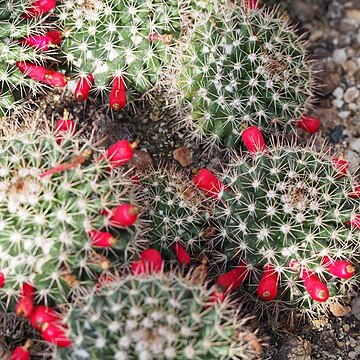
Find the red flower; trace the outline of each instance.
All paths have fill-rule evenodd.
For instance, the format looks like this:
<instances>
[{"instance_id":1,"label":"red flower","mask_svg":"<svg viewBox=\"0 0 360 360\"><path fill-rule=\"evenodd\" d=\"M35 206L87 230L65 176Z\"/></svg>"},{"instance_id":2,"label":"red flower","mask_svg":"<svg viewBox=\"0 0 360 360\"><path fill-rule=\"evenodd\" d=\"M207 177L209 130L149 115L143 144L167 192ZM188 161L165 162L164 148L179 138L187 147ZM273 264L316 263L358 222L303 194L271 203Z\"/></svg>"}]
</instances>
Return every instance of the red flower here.
<instances>
[{"instance_id":1,"label":"red flower","mask_svg":"<svg viewBox=\"0 0 360 360\"><path fill-rule=\"evenodd\" d=\"M111 167L114 168L122 165L131 160L134 154L134 148L138 144L134 143L131 143L127 140L120 140L109 148L106 152L106 157L110 163Z\"/></svg>"},{"instance_id":2,"label":"red flower","mask_svg":"<svg viewBox=\"0 0 360 360\"><path fill-rule=\"evenodd\" d=\"M37 16L42 15L51 10L56 6L56 0L37 0L32 3L30 8L25 11L27 12L23 14L23 17L28 18Z\"/></svg>"},{"instance_id":3,"label":"red flower","mask_svg":"<svg viewBox=\"0 0 360 360\"><path fill-rule=\"evenodd\" d=\"M219 193L224 189L224 186L209 169L201 168L198 172L193 178L193 181L196 186L197 187L204 192L209 195L215 198L218 198Z\"/></svg>"},{"instance_id":4,"label":"red flower","mask_svg":"<svg viewBox=\"0 0 360 360\"><path fill-rule=\"evenodd\" d=\"M114 238L112 234L108 232L95 230L90 230L92 231L87 232L91 242L91 246L104 248L111 247L117 244L117 240Z\"/></svg>"},{"instance_id":5,"label":"red flower","mask_svg":"<svg viewBox=\"0 0 360 360\"><path fill-rule=\"evenodd\" d=\"M269 264L265 265L263 273L258 286L257 292L258 296L261 300L268 301L273 300L276 298L278 290L278 281L279 275L272 264Z\"/></svg>"},{"instance_id":6,"label":"red flower","mask_svg":"<svg viewBox=\"0 0 360 360\"><path fill-rule=\"evenodd\" d=\"M123 204L110 209L110 212L104 211L105 216L106 215L110 214L109 221L110 225L116 227L128 227L134 224L137 219L138 213L138 209L134 206L132 204L126 203L128 204Z\"/></svg>"},{"instance_id":7,"label":"red flower","mask_svg":"<svg viewBox=\"0 0 360 360\"><path fill-rule=\"evenodd\" d=\"M69 347L72 345L72 341L67 337L65 333L65 329L59 324L46 322L42 327L41 336L42 334L43 339L59 347L65 347L63 348Z\"/></svg>"},{"instance_id":8,"label":"red flower","mask_svg":"<svg viewBox=\"0 0 360 360\"><path fill-rule=\"evenodd\" d=\"M143 251L141 255L141 259L132 263L131 266L132 273L135 275L139 275L145 273L159 272L162 270L163 266L163 261L160 252L154 249L148 249Z\"/></svg>"},{"instance_id":9,"label":"red flower","mask_svg":"<svg viewBox=\"0 0 360 360\"><path fill-rule=\"evenodd\" d=\"M241 285L247 276L248 274L247 268L245 263L243 261L240 265L233 269L221 275L217 278L217 284L219 285L225 290L233 291Z\"/></svg>"},{"instance_id":10,"label":"red flower","mask_svg":"<svg viewBox=\"0 0 360 360\"><path fill-rule=\"evenodd\" d=\"M189 254L185 249L180 243L174 243L172 246L172 248L176 255L177 259L178 260L180 264L189 264L191 260L191 258Z\"/></svg>"}]
</instances>

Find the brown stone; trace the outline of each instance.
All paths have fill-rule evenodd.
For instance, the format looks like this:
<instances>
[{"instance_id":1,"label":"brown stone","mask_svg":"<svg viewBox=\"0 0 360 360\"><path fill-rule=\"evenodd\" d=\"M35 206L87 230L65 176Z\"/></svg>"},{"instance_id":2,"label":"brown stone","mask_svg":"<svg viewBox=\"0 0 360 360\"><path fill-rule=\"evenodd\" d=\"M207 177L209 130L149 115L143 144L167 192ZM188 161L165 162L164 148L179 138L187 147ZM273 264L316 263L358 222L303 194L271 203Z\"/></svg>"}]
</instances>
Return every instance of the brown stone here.
<instances>
[{"instance_id":1,"label":"brown stone","mask_svg":"<svg viewBox=\"0 0 360 360\"><path fill-rule=\"evenodd\" d=\"M331 313L336 317L342 317L350 313L351 311L351 307L349 306L338 303L332 303L329 308Z\"/></svg>"},{"instance_id":2,"label":"brown stone","mask_svg":"<svg viewBox=\"0 0 360 360\"><path fill-rule=\"evenodd\" d=\"M315 76L317 88L319 93L323 96L329 95L340 85L341 81L341 74L342 70L340 65L335 63L332 59L327 61L323 61L315 64L315 71L317 72Z\"/></svg>"},{"instance_id":3,"label":"brown stone","mask_svg":"<svg viewBox=\"0 0 360 360\"><path fill-rule=\"evenodd\" d=\"M186 147L181 147L176 149L173 152L173 156L176 161L179 162L182 167L185 167L193 163L193 155L191 150Z\"/></svg>"},{"instance_id":4,"label":"brown stone","mask_svg":"<svg viewBox=\"0 0 360 360\"><path fill-rule=\"evenodd\" d=\"M128 166L131 167L135 167L135 168L140 170L149 167L153 165L153 160L151 156L145 149L140 149L142 150L136 150L135 149L133 158L129 161Z\"/></svg>"}]
</instances>

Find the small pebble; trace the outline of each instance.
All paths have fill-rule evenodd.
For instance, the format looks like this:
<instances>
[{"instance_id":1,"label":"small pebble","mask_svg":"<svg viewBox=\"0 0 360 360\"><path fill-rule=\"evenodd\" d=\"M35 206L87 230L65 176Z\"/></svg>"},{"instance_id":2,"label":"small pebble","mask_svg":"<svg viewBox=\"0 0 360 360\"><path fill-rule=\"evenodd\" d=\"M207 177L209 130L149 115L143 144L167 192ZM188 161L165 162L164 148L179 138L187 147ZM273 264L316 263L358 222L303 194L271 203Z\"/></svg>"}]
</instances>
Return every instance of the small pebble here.
<instances>
[{"instance_id":1,"label":"small pebble","mask_svg":"<svg viewBox=\"0 0 360 360\"><path fill-rule=\"evenodd\" d=\"M360 321L360 297L358 297L354 299L353 300L351 303L352 313L356 318L356 319Z\"/></svg>"},{"instance_id":2,"label":"small pebble","mask_svg":"<svg viewBox=\"0 0 360 360\"><path fill-rule=\"evenodd\" d=\"M329 141L334 144L336 144L340 142L343 137L344 125L338 125L332 129L329 135Z\"/></svg>"},{"instance_id":3,"label":"small pebble","mask_svg":"<svg viewBox=\"0 0 360 360\"><path fill-rule=\"evenodd\" d=\"M173 156L175 160L179 162L182 167L185 167L189 165L193 162L193 155L191 151L191 150L186 147L182 147L175 149L173 152Z\"/></svg>"},{"instance_id":4,"label":"small pebble","mask_svg":"<svg viewBox=\"0 0 360 360\"><path fill-rule=\"evenodd\" d=\"M352 102L359 97L359 90L355 87L351 87L346 90L344 94L344 100L348 103Z\"/></svg>"},{"instance_id":5,"label":"small pebble","mask_svg":"<svg viewBox=\"0 0 360 360\"><path fill-rule=\"evenodd\" d=\"M340 111L342 112L338 112L340 113L338 114L340 118L344 119L348 118L351 113L351 111Z\"/></svg>"},{"instance_id":6,"label":"small pebble","mask_svg":"<svg viewBox=\"0 0 360 360\"><path fill-rule=\"evenodd\" d=\"M360 154L360 138L354 138L349 141L349 144L350 148Z\"/></svg>"},{"instance_id":7,"label":"small pebble","mask_svg":"<svg viewBox=\"0 0 360 360\"><path fill-rule=\"evenodd\" d=\"M334 61L338 63L344 63L347 59L348 58L345 47L340 49L336 49L333 53L333 57L332 55Z\"/></svg>"},{"instance_id":8,"label":"small pebble","mask_svg":"<svg viewBox=\"0 0 360 360\"><path fill-rule=\"evenodd\" d=\"M342 99L343 95L344 95L344 91L341 87L337 87L333 92L333 96L338 99Z\"/></svg>"},{"instance_id":9,"label":"small pebble","mask_svg":"<svg viewBox=\"0 0 360 360\"><path fill-rule=\"evenodd\" d=\"M340 108L343 106L344 102L343 100L339 99L334 99L332 102L332 103L335 107Z\"/></svg>"}]
</instances>

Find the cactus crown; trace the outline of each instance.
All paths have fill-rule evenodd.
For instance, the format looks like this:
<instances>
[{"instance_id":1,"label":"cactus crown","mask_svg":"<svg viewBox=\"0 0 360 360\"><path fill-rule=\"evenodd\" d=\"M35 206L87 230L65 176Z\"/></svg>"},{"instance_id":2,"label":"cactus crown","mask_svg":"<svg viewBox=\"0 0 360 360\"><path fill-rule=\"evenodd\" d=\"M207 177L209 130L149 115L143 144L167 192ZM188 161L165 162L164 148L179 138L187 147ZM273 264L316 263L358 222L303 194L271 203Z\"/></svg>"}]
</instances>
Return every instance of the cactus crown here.
<instances>
[{"instance_id":1,"label":"cactus crown","mask_svg":"<svg viewBox=\"0 0 360 360\"><path fill-rule=\"evenodd\" d=\"M95 87L98 92L108 89L114 76L124 76L127 86L143 93L154 85L161 67L171 56L171 43L179 36L181 27L180 16L180 1L156 1L134 0L121 1L109 0L100 1L96 0L84 1L66 1L58 7L59 17L65 29L65 37L62 49L66 56L69 63L79 74L80 78L90 73L94 73Z\"/></svg>"},{"instance_id":2,"label":"cactus crown","mask_svg":"<svg viewBox=\"0 0 360 360\"><path fill-rule=\"evenodd\" d=\"M210 215L206 206L206 197L196 189L186 174L181 173L173 169L165 167L160 167L157 169L151 169L141 180L143 187L141 190L144 195L144 202L148 212L147 216L150 221L149 228L149 237L152 242L152 247L158 248L163 254L167 252L170 257L173 253L174 247L178 244L187 249L193 255L203 247L201 241L203 232L205 228L206 220Z\"/></svg>"},{"instance_id":3,"label":"cactus crown","mask_svg":"<svg viewBox=\"0 0 360 360\"><path fill-rule=\"evenodd\" d=\"M245 8L222 9L217 15L208 16L206 20L197 24L184 43L178 56L175 75L170 77L179 99L185 107L183 117L186 124L194 129L193 137L207 137L209 144L216 145L222 141L227 147L233 147L239 144L241 132L245 126L256 125L267 131L276 131L289 128L303 113L311 100L312 86L311 68L307 60L302 40L297 37L294 31L285 20L266 10L250 10Z\"/></svg>"},{"instance_id":4,"label":"cactus crown","mask_svg":"<svg viewBox=\"0 0 360 360\"><path fill-rule=\"evenodd\" d=\"M168 274L161 273L142 277L130 275L101 289L101 293L85 298L83 303L72 309L68 317L69 335L74 344L73 348L58 350L57 358L62 360L87 358L126 359L130 358L145 359L247 359L255 358L255 352L250 342L255 336L243 328L243 322L228 302L211 307L207 307L210 291L201 285L196 285L189 275L185 278L172 273Z\"/></svg>"},{"instance_id":5,"label":"cactus crown","mask_svg":"<svg viewBox=\"0 0 360 360\"><path fill-rule=\"evenodd\" d=\"M349 261L356 263L360 231L349 223L360 211L360 200L352 196L356 179L346 172L346 166L339 167L339 158L330 158L329 153L318 151L313 147L298 148L286 145L276 145L264 152L246 156L233 156L227 168L220 175L226 188L221 195L221 200L216 205L218 233L217 248L224 256L228 269L244 266L242 275L246 283L245 287L252 293L258 288L260 279L265 276L263 270L271 264L272 273L279 279L274 281L273 288L278 290L273 299L279 299L279 303L308 308L314 308L313 299L322 302L327 300L327 296L314 297L307 280L311 279L315 281L314 273L330 291L331 302L344 295L344 289L355 282L355 270ZM340 276L335 270L342 266L347 273Z\"/></svg>"},{"instance_id":6,"label":"cactus crown","mask_svg":"<svg viewBox=\"0 0 360 360\"><path fill-rule=\"evenodd\" d=\"M69 136L62 139L60 144L55 135L35 132L30 134L22 134L0 140L0 200L0 228L2 234L0 240L0 268L5 277L5 287L0 290L3 297L8 300L15 295L24 283L33 284L37 291L38 300L63 302L72 291L86 285L90 285L96 272L101 272L110 266L111 261L118 263L126 259L136 239L136 227L122 228L113 227L108 215L103 215L104 210L110 212L113 207L123 203L134 202L131 185L125 173L118 170L107 171L107 162L98 157L99 152L87 141ZM110 248L93 247L88 235L88 231L106 229L119 241Z\"/></svg>"}]
</instances>

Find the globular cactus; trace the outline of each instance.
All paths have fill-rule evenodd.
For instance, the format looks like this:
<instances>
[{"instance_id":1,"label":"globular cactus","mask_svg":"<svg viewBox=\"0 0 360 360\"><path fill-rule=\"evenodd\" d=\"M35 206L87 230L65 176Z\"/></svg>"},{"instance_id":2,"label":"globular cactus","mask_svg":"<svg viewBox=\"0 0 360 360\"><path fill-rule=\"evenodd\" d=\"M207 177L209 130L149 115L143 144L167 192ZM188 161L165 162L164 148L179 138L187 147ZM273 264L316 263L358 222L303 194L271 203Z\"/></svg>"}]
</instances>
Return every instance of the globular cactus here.
<instances>
[{"instance_id":1,"label":"globular cactus","mask_svg":"<svg viewBox=\"0 0 360 360\"><path fill-rule=\"evenodd\" d=\"M268 132L292 129L298 125L311 133L319 129L319 122L316 118L316 128L306 126L309 119L302 117L311 102L313 90L312 67L308 60L302 39L297 36L293 28L282 18L275 13L264 9L260 9L245 1L239 6L223 6L216 15L210 13L206 20L198 23L187 37L183 38L176 60L169 72L168 81L172 84L170 94L176 97L175 106L182 109L181 124L192 128L191 136L205 141L210 145L216 146L222 143L229 148L239 145L242 130L248 126L256 125Z\"/></svg>"},{"instance_id":2,"label":"globular cactus","mask_svg":"<svg viewBox=\"0 0 360 360\"><path fill-rule=\"evenodd\" d=\"M6 307L14 297L19 299L15 311L25 317L31 314L34 304L39 302L52 303L62 303L73 293L93 284L98 274L116 264L120 264L128 258L137 243L138 224L137 217L138 208L133 191L133 184L125 172L117 168L132 158L133 152L132 144L124 140L119 141L105 152L98 150L88 141L74 135L74 123L70 120L62 120L57 123L56 133L45 133L37 131L0 139L0 227L1 231L0 244L0 295Z\"/></svg>"},{"instance_id":3,"label":"globular cactus","mask_svg":"<svg viewBox=\"0 0 360 360\"><path fill-rule=\"evenodd\" d=\"M348 173L346 161L319 150L312 146L301 147L283 144L274 145L268 148L257 137L258 151L254 146L254 142L250 141L255 129L250 128L245 135L252 135L243 141L248 144L250 153L232 156L227 166L215 176L212 172L203 169L193 178L198 187L208 194L210 188L216 196L216 215L217 237L215 241L217 249L224 259L218 263L222 273L217 279L217 283L227 290L234 290L242 284L244 289L264 301L280 307L293 308L297 307L312 311L324 309L347 295L347 291L357 282L356 268L359 258L360 230L360 187L356 179Z\"/></svg>"},{"instance_id":4,"label":"globular cactus","mask_svg":"<svg viewBox=\"0 0 360 360\"><path fill-rule=\"evenodd\" d=\"M154 86L157 80L159 72L163 65L171 59L171 45L179 37L182 24L180 13L183 1L149 0L121 1L107 0L103 1L91 0L85 1L66 1L57 7L57 14L64 28L64 41L62 45L62 50L78 81L75 91L75 97L82 102L89 96L90 90L105 95L109 98L110 109L122 109L126 103L126 92L128 88L142 94Z\"/></svg>"},{"instance_id":5,"label":"globular cactus","mask_svg":"<svg viewBox=\"0 0 360 360\"><path fill-rule=\"evenodd\" d=\"M190 262L191 257L199 255L200 251L204 248L204 234L207 226L206 224L211 212L211 206L206 206L207 200L205 196L198 191L186 173L167 167L160 167L157 169L151 169L140 178L141 186L139 190L143 195L144 206L147 210L145 217L149 220L147 237L151 239L151 246L157 248L167 258L173 258L175 254L177 259L182 265Z\"/></svg>"},{"instance_id":6,"label":"globular cactus","mask_svg":"<svg viewBox=\"0 0 360 360\"><path fill-rule=\"evenodd\" d=\"M260 355L259 341L254 334L244 327L245 322L227 300L218 303L212 296L212 290L197 282L195 273L184 277L178 274L157 272L152 274L132 275L117 279L105 286L98 292L84 298L70 312L65 323L68 327L63 336L72 342L73 346L59 347L55 356L60 360L89 358L94 359L243 359L254 359Z\"/></svg>"},{"instance_id":7,"label":"globular cactus","mask_svg":"<svg viewBox=\"0 0 360 360\"><path fill-rule=\"evenodd\" d=\"M7 0L0 2L0 110L0 116L8 115L22 104L24 99L28 94L34 95L42 91L47 87L51 86L60 87L65 86L67 81L63 74L57 72L46 68L46 63L53 58L50 47L58 44L61 39L60 34L57 30L50 30L46 24L44 15L55 6L55 1L51 0L38 0L34 2L23 0Z\"/></svg>"}]
</instances>

